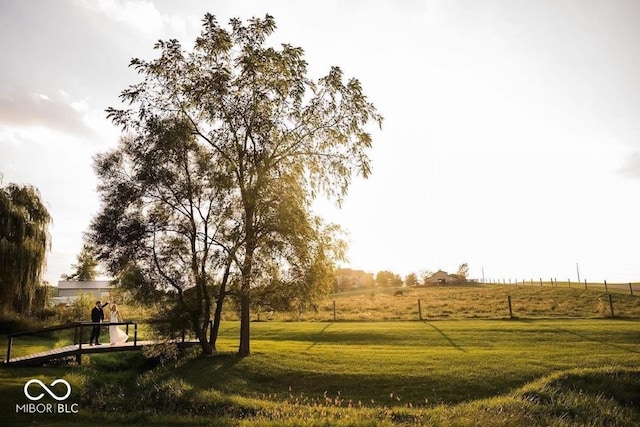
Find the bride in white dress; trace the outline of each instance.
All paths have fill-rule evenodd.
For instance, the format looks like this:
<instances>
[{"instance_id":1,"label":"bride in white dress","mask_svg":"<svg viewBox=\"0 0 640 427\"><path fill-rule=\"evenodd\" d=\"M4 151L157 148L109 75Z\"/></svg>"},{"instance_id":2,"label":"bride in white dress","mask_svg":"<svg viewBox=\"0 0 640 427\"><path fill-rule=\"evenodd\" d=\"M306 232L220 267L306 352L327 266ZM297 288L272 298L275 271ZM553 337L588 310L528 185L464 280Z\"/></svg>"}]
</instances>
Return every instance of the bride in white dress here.
<instances>
[{"instance_id":1,"label":"bride in white dress","mask_svg":"<svg viewBox=\"0 0 640 427\"><path fill-rule=\"evenodd\" d=\"M123 343L127 341L128 335L117 326L109 326L110 343L113 345ZM123 322L122 317L119 312L116 304L112 304L110 308L110 322L113 323Z\"/></svg>"}]
</instances>

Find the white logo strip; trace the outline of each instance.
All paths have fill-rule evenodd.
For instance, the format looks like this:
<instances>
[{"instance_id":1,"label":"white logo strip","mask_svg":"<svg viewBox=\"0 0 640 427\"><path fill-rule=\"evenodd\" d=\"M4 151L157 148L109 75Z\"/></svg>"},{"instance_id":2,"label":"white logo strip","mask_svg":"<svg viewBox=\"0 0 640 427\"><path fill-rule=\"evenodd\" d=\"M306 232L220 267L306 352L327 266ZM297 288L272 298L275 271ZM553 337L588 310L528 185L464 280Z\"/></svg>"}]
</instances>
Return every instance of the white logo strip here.
<instances>
[{"instance_id":1,"label":"white logo strip","mask_svg":"<svg viewBox=\"0 0 640 427\"><path fill-rule=\"evenodd\" d=\"M28 389L31 384L39 384L42 389L47 392L50 396L59 401L65 400L70 396L71 392L71 386L66 380L62 379L58 379L52 382L50 385L52 387L60 383L66 385L67 389L66 393L62 397L58 396L41 381L37 379L31 379L25 384L24 389L24 393L27 398L33 401L39 400L44 397L44 393L40 393L38 396L33 396L30 394Z\"/></svg>"}]
</instances>

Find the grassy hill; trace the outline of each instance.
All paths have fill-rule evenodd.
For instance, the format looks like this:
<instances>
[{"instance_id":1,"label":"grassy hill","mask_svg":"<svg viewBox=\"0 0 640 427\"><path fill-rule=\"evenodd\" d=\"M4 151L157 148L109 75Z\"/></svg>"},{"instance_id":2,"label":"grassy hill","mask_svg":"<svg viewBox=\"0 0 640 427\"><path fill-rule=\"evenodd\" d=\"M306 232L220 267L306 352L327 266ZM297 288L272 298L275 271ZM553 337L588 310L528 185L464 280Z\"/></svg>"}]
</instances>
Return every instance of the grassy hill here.
<instances>
[{"instance_id":1,"label":"grassy hill","mask_svg":"<svg viewBox=\"0 0 640 427\"><path fill-rule=\"evenodd\" d=\"M334 320L334 306L335 308L335 320L416 320L420 318L418 308L422 310L422 319L434 320L455 319L503 319L509 317L508 297L511 298L512 316L522 318L598 318L611 316L611 308L608 296L612 294L612 303L615 316L640 318L640 292L636 291L636 295L631 295L628 289L620 285L610 285L606 291L603 284L589 284L586 290L583 285L561 283L556 288L547 283L543 286L535 285L527 285L456 285L404 288L379 288L354 291L331 295L317 305L317 311L310 310L300 313L268 313L254 314L262 320L268 318L275 320L316 320L329 321ZM397 290L402 290L402 295L394 296Z\"/></svg>"},{"instance_id":2,"label":"grassy hill","mask_svg":"<svg viewBox=\"0 0 640 427\"><path fill-rule=\"evenodd\" d=\"M258 322L253 324L252 356L243 359L235 356L238 323L226 322L223 326L219 354L202 358L195 353L163 365L154 365L139 354L95 355L82 366L6 369L0 370L0 413L5 414L4 425L86 425L90 423L116 423L124 425L410 425L640 425L639 320L627 319L547 319L543 320L471 320L359 322ZM56 378L65 378L74 386L71 401L79 403L79 414L59 415L15 414L14 405L25 400L22 388L34 376L49 384Z\"/></svg>"}]
</instances>

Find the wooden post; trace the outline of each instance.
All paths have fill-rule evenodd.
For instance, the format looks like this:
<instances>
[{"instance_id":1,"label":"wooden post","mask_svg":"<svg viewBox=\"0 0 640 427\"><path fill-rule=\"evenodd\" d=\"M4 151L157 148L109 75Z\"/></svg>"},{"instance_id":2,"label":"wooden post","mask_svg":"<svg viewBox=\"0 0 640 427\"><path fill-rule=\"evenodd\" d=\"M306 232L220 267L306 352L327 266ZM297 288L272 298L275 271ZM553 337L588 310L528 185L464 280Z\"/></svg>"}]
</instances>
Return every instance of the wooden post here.
<instances>
[{"instance_id":1,"label":"wooden post","mask_svg":"<svg viewBox=\"0 0 640 427\"><path fill-rule=\"evenodd\" d=\"M137 323L134 323L134 347L137 347Z\"/></svg>"},{"instance_id":2,"label":"wooden post","mask_svg":"<svg viewBox=\"0 0 640 427\"><path fill-rule=\"evenodd\" d=\"M79 350L83 349L82 348L83 334L83 325L84 324L80 323L79 341Z\"/></svg>"},{"instance_id":3,"label":"wooden post","mask_svg":"<svg viewBox=\"0 0 640 427\"><path fill-rule=\"evenodd\" d=\"M571 281L569 277L568 282L568 287L571 288Z\"/></svg>"},{"instance_id":4,"label":"wooden post","mask_svg":"<svg viewBox=\"0 0 640 427\"><path fill-rule=\"evenodd\" d=\"M540 285L542 288L543 285L542 278L540 278Z\"/></svg>"},{"instance_id":5,"label":"wooden post","mask_svg":"<svg viewBox=\"0 0 640 427\"><path fill-rule=\"evenodd\" d=\"M585 290L587 290L587 281L585 278L584 282L585 286Z\"/></svg>"},{"instance_id":6,"label":"wooden post","mask_svg":"<svg viewBox=\"0 0 640 427\"><path fill-rule=\"evenodd\" d=\"M421 301L422 300L418 299L418 308L419 316L419 320L423 320L422 316Z\"/></svg>"},{"instance_id":7,"label":"wooden post","mask_svg":"<svg viewBox=\"0 0 640 427\"><path fill-rule=\"evenodd\" d=\"M633 296L634 294L633 295L633 290L632 283L629 283L629 285L630 295Z\"/></svg>"},{"instance_id":8,"label":"wooden post","mask_svg":"<svg viewBox=\"0 0 640 427\"><path fill-rule=\"evenodd\" d=\"M80 323L79 332L79 341L78 350L76 354L76 363L81 366L82 358L82 351L83 331L83 325L84 324ZM77 332L78 328L76 325L76 330Z\"/></svg>"},{"instance_id":9,"label":"wooden post","mask_svg":"<svg viewBox=\"0 0 640 427\"><path fill-rule=\"evenodd\" d=\"M8 340L7 360L6 358L7 363L8 363L10 359L12 345L13 337L9 337Z\"/></svg>"},{"instance_id":10,"label":"wooden post","mask_svg":"<svg viewBox=\"0 0 640 427\"><path fill-rule=\"evenodd\" d=\"M508 295L508 299L509 317L510 319L513 318L512 310L511 295Z\"/></svg>"},{"instance_id":11,"label":"wooden post","mask_svg":"<svg viewBox=\"0 0 640 427\"><path fill-rule=\"evenodd\" d=\"M615 317L614 313L614 309L613 305L612 296L611 294L608 294L609 303L610 307L611 316L614 317Z\"/></svg>"},{"instance_id":12,"label":"wooden post","mask_svg":"<svg viewBox=\"0 0 640 427\"><path fill-rule=\"evenodd\" d=\"M336 303L334 299L333 301L333 320L335 323L336 319Z\"/></svg>"},{"instance_id":13,"label":"wooden post","mask_svg":"<svg viewBox=\"0 0 640 427\"><path fill-rule=\"evenodd\" d=\"M604 280L605 290L605 292L608 292L608 287L607 282L608 281Z\"/></svg>"}]
</instances>

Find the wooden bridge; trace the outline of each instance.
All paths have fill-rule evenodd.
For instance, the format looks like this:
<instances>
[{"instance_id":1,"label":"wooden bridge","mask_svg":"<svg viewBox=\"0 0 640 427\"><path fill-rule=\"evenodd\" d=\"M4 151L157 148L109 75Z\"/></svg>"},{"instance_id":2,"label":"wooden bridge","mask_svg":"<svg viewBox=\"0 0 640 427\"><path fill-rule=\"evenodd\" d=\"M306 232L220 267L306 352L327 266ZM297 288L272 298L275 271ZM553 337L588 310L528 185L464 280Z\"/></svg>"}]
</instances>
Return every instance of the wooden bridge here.
<instances>
[{"instance_id":1,"label":"wooden bridge","mask_svg":"<svg viewBox=\"0 0 640 427\"><path fill-rule=\"evenodd\" d=\"M81 364L81 355L88 354L141 350L145 346L154 344L154 341L138 340L138 322L101 323L83 322L74 322L68 324L40 329L32 331L16 333L8 335L7 357L3 364L12 366L23 365L32 365L44 363L52 360L70 357L75 357L77 363ZM12 358L11 354L15 338L33 336L40 334L74 329L73 344L68 345L44 351ZM118 344L103 343L99 345L92 345L82 342L83 333L95 326L105 327L112 326L125 326L127 335L131 326L133 330L133 336L127 342ZM179 344L194 344L198 341L190 340L185 340L184 331ZM102 334L105 339L109 334Z\"/></svg>"}]
</instances>

